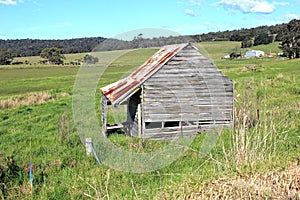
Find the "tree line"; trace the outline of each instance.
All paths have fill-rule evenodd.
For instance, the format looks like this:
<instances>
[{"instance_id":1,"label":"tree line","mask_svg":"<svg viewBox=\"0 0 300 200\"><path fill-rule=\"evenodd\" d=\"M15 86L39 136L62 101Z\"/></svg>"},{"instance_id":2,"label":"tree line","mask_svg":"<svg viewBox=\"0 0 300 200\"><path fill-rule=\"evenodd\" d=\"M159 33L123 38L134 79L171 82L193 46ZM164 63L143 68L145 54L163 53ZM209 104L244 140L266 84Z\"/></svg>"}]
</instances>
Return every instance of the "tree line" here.
<instances>
[{"instance_id":1,"label":"tree line","mask_svg":"<svg viewBox=\"0 0 300 200\"><path fill-rule=\"evenodd\" d=\"M12 61L12 57L36 56L40 55L42 58L46 58L45 56L51 48L56 53L61 54L78 53L96 51L103 51L127 49L139 48L156 47L171 44L191 42L216 41L240 41L242 48L250 47L263 44L268 44L277 41L282 41L280 48L283 51L284 55L290 58L299 58L300 34L300 20L293 20L286 24L280 24L272 26L260 26L255 28L218 32L212 32L203 34L186 36L175 36L152 38L151 39L145 38L144 39L141 33L130 41L126 41L114 39L108 39L101 37L83 38L63 40L36 40L32 39L12 40L0 40L0 64L8 64ZM55 61L48 60L48 62L59 64L63 59L62 57Z\"/></svg>"},{"instance_id":2,"label":"tree line","mask_svg":"<svg viewBox=\"0 0 300 200\"><path fill-rule=\"evenodd\" d=\"M75 39L57 40L49 40L27 39L4 40L0 40L0 50L4 50L8 51L12 53L13 57L17 57L36 56L40 55L43 49L48 48L54 47L61 48L65 54L88 52L92 51L96 44L97 45L101 43L106 39L102 37L92 37L90 38L79 38Z\"/></svg>"}]
</instances>

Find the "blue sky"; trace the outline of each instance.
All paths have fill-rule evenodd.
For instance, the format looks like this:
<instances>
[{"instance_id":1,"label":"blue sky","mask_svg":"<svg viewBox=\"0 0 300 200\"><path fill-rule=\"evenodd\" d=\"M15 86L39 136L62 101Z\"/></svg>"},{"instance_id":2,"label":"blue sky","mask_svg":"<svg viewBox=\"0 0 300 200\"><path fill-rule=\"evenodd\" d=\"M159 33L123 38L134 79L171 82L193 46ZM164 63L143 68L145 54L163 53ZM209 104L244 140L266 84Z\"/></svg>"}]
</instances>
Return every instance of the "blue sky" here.
<instances>
[{"instance_id":1,"label":"blue sky","mask_svg":"<svg viewBox=\"0 0 300 200\"><path fill-rule=\"evenodd\" d=\"M0 0L0 39L21 39L25 38L40 39L67 39L85 37L113 37L119 34L137 29L150 28L171 30L183 35L190 34L199 34L214 31L220 31L254 27L262 25L273 25L281 23L285 23L295 18L300 20L300 0L194 0L86 0Z\"/></svg>"}]
</instances>

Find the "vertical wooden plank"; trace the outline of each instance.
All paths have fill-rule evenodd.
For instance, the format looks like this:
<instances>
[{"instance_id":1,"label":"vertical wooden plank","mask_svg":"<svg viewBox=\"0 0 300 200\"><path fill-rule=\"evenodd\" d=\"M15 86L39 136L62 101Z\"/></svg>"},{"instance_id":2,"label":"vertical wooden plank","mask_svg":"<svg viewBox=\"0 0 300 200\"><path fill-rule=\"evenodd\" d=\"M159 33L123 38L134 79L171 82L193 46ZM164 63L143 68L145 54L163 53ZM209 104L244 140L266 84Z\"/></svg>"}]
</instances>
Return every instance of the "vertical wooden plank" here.
<instances>
[{"instance_id":1,"label":"vertical wooden plank","mask_svg":"<svg viewBox=\"0 0 300 200\"><path fill-rule=\"evenodd\" d=\"M144 85L141 85L141 98L140 96L141 100L141 126L142 124L141 129L142 127L141 131L141 135L143 135L146 128L145 126L144 113L143 109L144 107Z\"/></svg>"},{"instance_id":2,"label":"vertical wooden plank","mask_svg":"<svg viewBox=\"0 0 300 200\"><path fill-rule=\"evenodd\" d=\"M142 118L141 114L142 116L141 109L141 104L138 104L138 109L137 107L138 111L138 117L137 115L138 119L138 137L140 138L142 134Z\"/></svg>"},{"instance_id":3,"label":"vertical wooden plank","mask_svg":"<svg viewBox=\"0 0 300 200\"><path fill-rule=\"evenodd\" d=\"M105 136L106 138L107 134L107 125L106 127L107 121L107 99L103 93L102 96L102 132L103 136Z\"/></svg>"},{"instance_id":4,"label":"vertical wooden plank","mask_svg":"<svg viewBox=\"0 0 300 200\"><path fill-rule=\"evenodd\" d=\"M130 121L132 121L130 115L130 107L129 109L130 105L130 97L127 101L127 107L126 105L127 109L126 107L127 116L126 125L124 127L125 134L132 136L131 126L132 122Z\"/></svg>"}]
</instances>

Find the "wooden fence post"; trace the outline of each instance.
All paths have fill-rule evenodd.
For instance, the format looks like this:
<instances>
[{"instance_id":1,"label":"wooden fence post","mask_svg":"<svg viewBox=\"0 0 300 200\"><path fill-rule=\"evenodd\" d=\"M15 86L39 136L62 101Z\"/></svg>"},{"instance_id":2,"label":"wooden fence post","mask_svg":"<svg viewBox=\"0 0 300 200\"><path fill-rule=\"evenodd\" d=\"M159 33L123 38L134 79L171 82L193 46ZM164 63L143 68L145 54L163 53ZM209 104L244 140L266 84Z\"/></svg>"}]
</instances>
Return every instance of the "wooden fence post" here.
<instances>
[{"instance_id":1,"label":"wooden fence post","mask_svg":"<svg viewBox=\"0 0 300 200\"><path fill-rule=\"evenodd\" d=\"M89 157L90 156L92 152L91 143L92 145L92 138L85 138L86 153Z\"/></svg>"}]
</instances>

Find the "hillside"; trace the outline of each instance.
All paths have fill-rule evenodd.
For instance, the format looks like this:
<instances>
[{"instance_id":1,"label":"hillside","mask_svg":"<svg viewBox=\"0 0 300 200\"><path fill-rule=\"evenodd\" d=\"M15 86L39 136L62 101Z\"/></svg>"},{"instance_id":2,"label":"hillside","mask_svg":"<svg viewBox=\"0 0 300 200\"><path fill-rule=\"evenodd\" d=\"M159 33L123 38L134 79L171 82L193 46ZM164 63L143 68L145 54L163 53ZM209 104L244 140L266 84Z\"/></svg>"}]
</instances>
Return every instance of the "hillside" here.
<instances>
[{"instance_id":1,"label":"hillside","mask_svg":"<svg viewBox=\"0 0 300 200\"><path fill-rule=\"evenodd\" d=\"M58 40L43 40L31 39L9 40L0 40L0 50L7 50L11 52L12 52L15 57L34 56L35 56L39 55L42 50L48 47L59 47L63 49L64 53L68 54L69 53L73 53L90 52L95 46L99 44L105 40L105 38L101 37L94 37L90 38L80 38L76 39Z\"/></svg>"},{"instance_id":2,"label":"hillside","mask_svg":"<svg viewBox=\"0 0 300 200\"><path fill-rule=\"evenodd\" d=\"M96 46L98 51L116 50L162 46L168 44L188 42L194 42L217 41L219 40L224 41L239 41L248 40L254 37L259 37L269 38L267 42L281 41L286 33L286 28L287 24L280 24L272 26L261 26L254 28L218 32L214 32L185 36L176 36L164 37L148 39L141 36L137 36L130 41L122 41L114 39L109 39L101 37L81 38L76 39L54 40L18 39L20 40L0 40L0 50L9 50L15 57L36 56L45 48L50 47L58 47L62 48L65 54L76 53L91 52Z\"/></svg>"}]
</instances>

